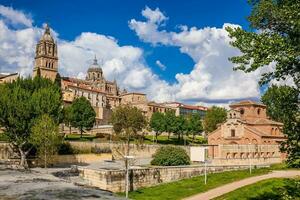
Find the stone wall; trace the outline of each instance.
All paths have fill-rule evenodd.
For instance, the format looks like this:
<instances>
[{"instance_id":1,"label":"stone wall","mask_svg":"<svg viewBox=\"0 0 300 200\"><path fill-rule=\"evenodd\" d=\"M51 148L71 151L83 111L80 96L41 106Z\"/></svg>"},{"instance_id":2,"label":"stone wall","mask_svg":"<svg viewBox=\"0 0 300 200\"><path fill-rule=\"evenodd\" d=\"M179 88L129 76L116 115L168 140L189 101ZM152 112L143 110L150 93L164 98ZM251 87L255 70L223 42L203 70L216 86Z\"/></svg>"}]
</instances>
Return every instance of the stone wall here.
<instances>
[{"instance_id":1,"label":"stone wall","mask_svg":"<svg viewBox=\"0 0 300 200\"><path fill-rule=\"evenodd\" d=\"M162 183L166 183L196 176L203 175L205 170L203 165L199 165L195 166L187 166L165 167L156 167L146 168L130 169L130 190L135 190L140 188L154 186ZM90 186L98 187L98 188L114 192L124 192L125 188L125 170L114 170L100 169L98 170L79 167L79 172L80 176L86 180ZM229 166L207 166L207 173L215 173L225 171L244 169L248 168L250 165L233 165Z\"/></svg>"}]
</instances>

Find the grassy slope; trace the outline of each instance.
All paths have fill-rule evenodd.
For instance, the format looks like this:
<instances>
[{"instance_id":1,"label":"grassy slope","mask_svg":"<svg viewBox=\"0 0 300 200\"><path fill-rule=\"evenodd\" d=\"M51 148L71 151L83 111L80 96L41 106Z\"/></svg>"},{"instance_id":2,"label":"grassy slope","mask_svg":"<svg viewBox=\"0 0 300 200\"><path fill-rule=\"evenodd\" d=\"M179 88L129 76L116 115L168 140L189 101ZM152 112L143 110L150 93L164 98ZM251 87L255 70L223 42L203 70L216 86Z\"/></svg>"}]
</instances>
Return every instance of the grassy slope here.
<instances>
[{"instance_id":1,"label":"grassy slope","mask_svg":"<svg viewBox=\"0 0 300 200\"><path fill-rule=\"evenodd\" d=\"M245 170L233 171L211 174L208 175L208 182L206 186L204 183L204 177L202 176L196 177L175 182L171 183L168 183L152 187L141 189L131 192L130 192L129 196L131 199L146 200L166 200L171 199L173 200L180 199L200 193L234 181L240 180L248 177L253 176L264 174L269 172L273 168L266 168L262 169L257 169L253 170L251 175L249 174L249 170Z\"/></svg>"},{"instance_id":2,"label":"grassy slope","mask_svg":"<svg viewBox=\"0 0 300 200\"><path fill-rule=\"evenodd\" d=\"M243 200L254 199L258 200L269 199L276 200L283 199L284 195L284 193L288 193L291 197L291 199L300 199L299 192L299 188L297 188L296 184L293 183L291 179L278 178L274 178L272 179L264 180L248 186L243 187L234 191L221 196L217 198L214 199L217 200ZM289 192L287 192L286 186L290 187L288 188Z\"/></svg>"}]
</instances>

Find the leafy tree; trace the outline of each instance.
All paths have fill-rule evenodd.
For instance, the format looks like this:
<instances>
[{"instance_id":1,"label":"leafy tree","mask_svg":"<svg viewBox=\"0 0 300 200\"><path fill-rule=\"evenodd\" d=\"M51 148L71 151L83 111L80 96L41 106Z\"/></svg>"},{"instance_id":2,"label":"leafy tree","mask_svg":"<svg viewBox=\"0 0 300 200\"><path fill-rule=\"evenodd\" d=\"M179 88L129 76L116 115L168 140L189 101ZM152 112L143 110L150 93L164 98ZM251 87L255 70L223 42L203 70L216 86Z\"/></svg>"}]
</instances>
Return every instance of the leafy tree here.
<instances>
[{"instance_id":1,"label":"leafy tree","mask_svg":"<svg viewBox=\"0 0 300 200\"><path fill-rule=\"evenodd\" d=\"M165 130L168 134L168 139L170 139L170 133L171 133L175 132L176 126L176 118L175 111L173 110L169 111L168 110L165 114Z\"/></svg>"},{"instance_id":2,"label":"leafy tree","mask_svg":"<svg viewBox=\"0 0 300 200\"><path fill-rule=\"evenodd\" d=\"M288 153L288 164L294 167L300 167L300 122L299 99L299 90L292 87L286 86L271 86L267 91L262 97L261 99L264 104L267 105L267 111L268 115L274 120L284 123L283 133L288 136L287 141L282 144L282 149Z\"/></svg>"},{"instance_id":3,"label":"leafy tree","mask_svg":"<svg viewBox=\"0 0 300 200\"><path fill-rule=\"evenodd\" d=\"M95 122L96 113L95 112L89 101L84 97L80 97L80 98L75 99L69 109L71 110L67 110L70 122L70 124L74 127L79 129L80 131L80 136L82 139L82 135L85 129L86 130L90 130L93 126Z\"/></svg>"},{"instance_id":4,"label":"leafy tree","mask_svg":"<svg viewBox=\"0 0 300 200\"><path fill-rule=\"evenodd\" d=\"M175 126L174 133L177 134L178 138L178 141L182 139L184 134L185 133L187 132L188 124L187 125L187 120L184 116L180 115L178 116L176 116L176 122Z\"/></svg>"},{"instance_id":5,"label":"leafy tree","mask_svg":"<svg viewBox=\"0 0 300 200\"><path fill-rule=\"evenodd\" d=\"M58 124L54 122L54 120L46 114L40 117L40 118L36 120L34 125L32 128L29 141L32 144L37 148L40 159L44 161L44 167L47 168L47 165L54 155L56 154L61 143L61 136L59 135Z\"/></svg>"},{"instance_id":6,"label":"leafy tree","mask_svg":"<svg viewBox=\"0 0 300 200\"><path fill-rule=\"evenodd\" d=\"M129 105L124 105L118 107L114 109L112 113L111 120L110 120L113 125L113 130L114 128L115 133L119 135L121 139L125 141L127 145L126 150L126 155L129 155L129 151L130 139L134 139L139 137L139 132L143 130L142 129L146 127L147 123L147 121L141 110L135 107L133 107Z\"/></svg>"},{"instance_id":7,"label":"leafy tree","mask_svg":"<svg viewBox=\"0 0 300 200\"><path fill-rule=\"evenodd\" d=\"M230 37L234 39L231 43L232 46L237 48L241 51L242 55L230 58L231 61L237 65L236 69L248 72L254 71L271 63L276 64L275 69L263 74L260 83L263 84L268 82L273 79L285 79L291 76L299 89L300 82L300 61L299 57L300 43L300 15L299 17L300 4L299 0L248 0L253 9L248 19L252 28L258 30L257 32L248 32L239 27L235 28L227 27Z\"/></svg>"},{"instance_id":8,"label":"leafy tree","mask_svg":"<svg viewBox=\"0 0 300 200\"><path fill-rule=\"evenodd\" d=\"M51 81L40 77L36 77L33 79L29 78L25 79L19 78L15 81L11 83L7 83L0 86L0 126L4 127L4 131L7 136L12 147L17 150L20 156L20 165L26 168L28 167L26 157L31 150L29 142L29 138L31 133L32 127L37 119L43 114L47 114L58 124L62 119L62 104L60 87Z\"/></svg>"},{"instance_id":9,"label":"leafy tree","mask_svg":"<svg viewBox=\"0 0 300 200\"><path fill-rule=\"evenodd\" d=\"M72 128L71 123L71 107L69 106L65 106L63 109L63 117L64 115L63 120L64 124L69 127L69 134L71 134L71 126Z\"/></svg>"},{"instance_id":10,"label":"leafy tree","mask_svg":"<svg viewBox=\"0 0 300 200\"><path fill-rule=\"evenodd\" d=\"M151 129L155 131L155 136L157 142L157 139L158 135L166 130L166 125L165 116L164 114L159 112L156 112L152 114L150 121L150 125Z\"/></svg>"},{"instance_id":11,"label":"leafy tree","mask_svg":"<svg viewBox=\"0 0 300 200\"><path fill-rule=\"evenodd\" d=\"M193 136L193 143L195 139L195 135L201 133L203 130L201 119L200 115L198 114L193 114L188 117L188 129L187 127L189 134L190 132Z\"/></svg>"},{"instance_id":12,"label":"leafy tree","mask_svg":"<svg viewBox=\"0 0 300 200\"><path fill-rule=\"evenodd\" d=\"M217 129L217 125L226 121L227 115L226 109L220 107L214 106L208 109L203 121L204 131L207 133L209 133Z\"/></svg>"}]
</instances>

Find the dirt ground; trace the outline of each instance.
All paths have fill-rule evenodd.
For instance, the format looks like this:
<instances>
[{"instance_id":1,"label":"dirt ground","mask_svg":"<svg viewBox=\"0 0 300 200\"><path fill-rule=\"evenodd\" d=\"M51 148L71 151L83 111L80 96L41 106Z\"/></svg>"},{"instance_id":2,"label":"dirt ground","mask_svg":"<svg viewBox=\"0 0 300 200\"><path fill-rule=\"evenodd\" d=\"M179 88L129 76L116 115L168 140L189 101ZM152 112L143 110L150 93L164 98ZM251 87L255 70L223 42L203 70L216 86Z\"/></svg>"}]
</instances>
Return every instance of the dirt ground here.
<instances>
[{"instance_id":1,"label":"dirt ground","mask_svg":"<svg viewBox=\"0 0 300 200\"><path fill-rule=\"evenodd\" d=\"M75 173L70 173L69 169L52 168L47 170L39 168L35 168L29 171L14 170L4 169L0 169L0 200L32 200L36 199L41 200L82 200L80 199L89 200L113 200L111 199L121 200L122 198L117 197L112 193L94 188L84 187L84 181Z\"/></svg>"}]
</instances>

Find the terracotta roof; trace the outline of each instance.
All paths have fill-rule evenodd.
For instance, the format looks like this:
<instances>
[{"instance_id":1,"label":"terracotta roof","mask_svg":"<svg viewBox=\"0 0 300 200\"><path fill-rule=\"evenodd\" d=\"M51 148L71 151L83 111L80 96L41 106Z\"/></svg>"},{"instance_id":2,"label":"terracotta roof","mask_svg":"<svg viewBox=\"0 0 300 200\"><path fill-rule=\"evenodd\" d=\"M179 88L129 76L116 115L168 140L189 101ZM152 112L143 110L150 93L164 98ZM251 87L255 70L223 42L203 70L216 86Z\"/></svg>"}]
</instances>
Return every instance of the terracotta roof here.
<instances>
[{"instance_id":1,"label":"terracotta roof","mask_svg":"<svg viewBox=\"0 0 300 200\"><path fill-rule=\"evenodd\" d=\"M242 106L256 105L259 106L266 107L266 105L264 105L264 104L249 100L245 100L243 101L237 102L230 105L229 106L229 107Z\"/></svg>"},{"instance_id":2,"label":"terracotta roof","mask_svg":"<svg viewBox=\"0 0 300 200\"><path fill-rule=\"evenodd\" d=\"M99 93L103 94L107 94L106 93L96 88L93 88L84 84L80 84L78 85L75 83L69 81L63 80L65 85L73 87L80 89L86 90Z\"/></svg>"},{"instance_id":3,"label":"terracotta roof","mask_svg":"<svg viewBox=\"0 0 300 200\"><path fill-rule=\"evenodd\" d=\"M205 110L206 112L207 108L207 107L202 106L198 106L188 105L182 104L179 106L187 109L198 110Z\"/></svg>"},{"instance_id":4,"label":"terracotta roof","mask_svg":"<svg viewBox=\"0 0 300 200\"><path fill-rule=\"evenodd\" d=\"M134 94L143 95L147 95L143 93L133 92L128 92L130 93L126 93L119 95L122 96Z\"/></svg>"}]
</instances>

